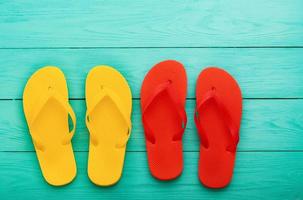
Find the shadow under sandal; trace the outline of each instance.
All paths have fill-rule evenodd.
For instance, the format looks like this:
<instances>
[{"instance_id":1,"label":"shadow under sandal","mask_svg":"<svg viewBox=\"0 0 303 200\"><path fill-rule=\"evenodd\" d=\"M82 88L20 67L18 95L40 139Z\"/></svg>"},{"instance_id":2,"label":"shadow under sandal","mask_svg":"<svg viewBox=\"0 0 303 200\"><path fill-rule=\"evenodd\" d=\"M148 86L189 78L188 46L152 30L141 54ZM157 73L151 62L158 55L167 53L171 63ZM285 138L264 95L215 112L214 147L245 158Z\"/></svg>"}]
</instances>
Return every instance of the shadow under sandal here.
<instances>
[{"instance_id":1,"label":"shadow under sandal","mask_svg":"<svg viewBox=\"0 0 303 200\"><path fill-rule=\"evenodd\" d=\"M76 175L76 165L71 140L74 134L76 126L76 117L68 101L68 93L66 81L64 75L61 70L56 67L44 67L35 72L28 81L24 90L23 97L23 106L26 119L36 152L37 156L43 176L48 183L55 186L60 186L71 182ZM68 119L70 116L73 126L71 132L69 129Z\"/></svg>"},{"instance_id":2,"label":"shadow under sandal","mask_svg":"<svg viewBox=\"0 0 303 200\"><path fill-rule=\"evenodd\" d=\"M142 119L145 133L148 162L151 174L158 179L163 180L168 180L176 178L182 173L183 165L182 138L185 128L187 120L185 110L185 106L187 87L187 79L185 70L182 64L175 61L163 61L154 66L147 74L143 82L141 90L141 101Z\"/></svg>"},{"instance_id":3,"label":"shadow under sandal","mask_svg":"<svg viewBox=\"0 0 303 200\"><path fill-rule=\"evenodd\" d=\"M199 178L203 185L212 188L221 188L227 186L230 182L232 178L238 141L242 110L242 97L240 88L232 76L223 70L215 67L211 67L202 71L197 80L196 93L196 102L195 121L201 141L200 147L199 170Z\"/></svg>"}]
</instances>

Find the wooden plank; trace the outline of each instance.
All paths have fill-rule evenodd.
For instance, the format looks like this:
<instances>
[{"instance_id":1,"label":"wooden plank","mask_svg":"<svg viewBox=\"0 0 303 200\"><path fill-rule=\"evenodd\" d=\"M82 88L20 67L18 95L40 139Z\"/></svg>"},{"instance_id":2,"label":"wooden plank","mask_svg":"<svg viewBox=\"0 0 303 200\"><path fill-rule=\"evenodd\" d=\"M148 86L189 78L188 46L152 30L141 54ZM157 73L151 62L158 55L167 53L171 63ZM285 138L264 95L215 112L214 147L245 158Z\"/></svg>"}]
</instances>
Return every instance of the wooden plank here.
<instances>
[{"instance_id":1,"label":"wooden plank","mask_svg":"<svg viewBox=\"0 0 303 200\"><path fill-rule=\"evenodd\" d=\"M113 66L123 74L129 82L134 98L138 98L140 92L141 84L145 75L152 66L162 60L169 59L174 59L178 60L184 64L186 68L188 77L188 98L195 98L195 89L196 79L201 70L208 66L214 65L219 66L230 72L240 84L244 98L303 98L303 83L302 79L303 69L303 49L220 49L186 49L50 49L52 50L40 49L30 50L28 49L0 50L0 72L1 76L0 83L0 99L9 99L22 98L23 89L29 77L39 68L46 65L52 65L59 66L65 74L68 82L69 92L71 98L84 98L84 88L86 76L90 69L95 65L106 64Z\"/></svg>"},{"instance_id":2,"label":"wooden plank","mask_svg":"<svg viewBox=\"0 0 303 200\"><path fill-rule=\"evenodd\" d=\"M107 188L97 187L90 182L87 176L87 152L79 152L75 154L77 162L78 173L76 179L70 184L64 187L57 188L48 185L42 178L34 152L23 152L19 153L11 152L0 152L0 194L3 199L40 199L49 200L53 199L57 200L64 199L138 199L224 199L287 199L303 199L302 189L303 181L303 152L278 152L274 153L254 152L238 152L233 181L227 188L220 190L213 190L203 187L199 182L197 175L198 152L187 152L184 156L184 170L182 176L173 181L167 182L161 182L156 180L150 175L147 164L145 152L137 152L127 153L122 179L117 185Z\"/></svg>"},{"instance_id":3,"label":"wooden plank","mask_svg":"<svg viewBox=\"0 0 303 200\"><path fill-rule=\"evenodd\" d=\"M303 14L301 9L303 5L302 0L293 0L289 1L277 0L273 2L264 0L246 1L239 0L221 1L197 1L191 0L185 1L163 1L159 0L149 1L103 1L93 0L81 2L75 0L69 1L56 0L51 2L44 0L39 1L31 0L23 3L19 0L12 0L8 1L1 1L0 8L1 12L0 17L0 48L23 47L153 47L190 47L213 46L282 46L303 45L302 35L303 31Z\"/></svg>"},{"instance_id":4,"label":"wooden plank","mask_svg":"<svg viewBox=\"0 0 303 200\"><path fill-rule=\"evenodd\" d=\"M260 151L303 150L302 111L298 108L303 108L303 100L245 100L241 129L241 140L239 144L239 151ZM0 151L33 151L31 139L28 133L27 127L22 110L22 103L20 100L16 101L2 101L0 103L1 110L0 117ZM74 151L87 151L88 147L88 134L84 119L86 109L85 100L73 100L71 103L76 113L77 119L77 129L73 141ZM145 146L143 130L141 123L141 117L139 100L134 100L132 119L133 125L132 135L128 144L128 151L145 151ZM199 142L193 118L193 113L195 104L195 100L188 100L186 106L188 117L188 123L184 137L184 151L199 151Z\"/></svg>"}]
</instances>

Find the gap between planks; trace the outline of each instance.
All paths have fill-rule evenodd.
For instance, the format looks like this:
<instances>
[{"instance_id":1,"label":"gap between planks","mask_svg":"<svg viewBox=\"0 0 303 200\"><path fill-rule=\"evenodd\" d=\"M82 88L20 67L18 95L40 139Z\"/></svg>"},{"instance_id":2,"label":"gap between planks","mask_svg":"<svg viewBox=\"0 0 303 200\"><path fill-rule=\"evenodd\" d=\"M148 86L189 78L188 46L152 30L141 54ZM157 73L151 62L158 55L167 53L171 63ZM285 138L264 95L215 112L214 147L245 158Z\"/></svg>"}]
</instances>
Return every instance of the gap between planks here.
<instances>
[{"instance_id":1,"label":"gap between planks","mask_svg":"<svg viewBox=\"0 0 303 200\"><path fill-rule=\"evenodd\" d=\"M303 153L303 149L301 150L238 150L237 153L297 153ZM28 151L24 151L20 150L22 151L0 151L0 152L15 153L31 153L35 152L34 150ZM127 153L140 153L147 152L144 150L140 151L136 151L132 150L130 151L126 150ZM199 153L199 151L183 151L183 153ZM86 151L88 154L88 150L82 151L84 150L75 150L72 152L81 152L85 153Z\"/></svg>"},{"instance_id":2,"label":"gap between planks","mask_svg":"<svg viewBox=\"0 0 303 200\"><path fill-rule=\"evenodd\" d=\"M15 50L13 49L19 50L26 49L24 50L47 49L221 49L255 49L275 49L292 48L296 49L297 48L303 48L303 46L206 46L188 47L183 47L179 46L171 47L173 46L168 47L162 46L154 47L148 47L144 46L140 47L141 46L125 47L124 46L118 47L97 47L99 46L91 47L80 47L72 46L70 47L0 47L0 50Z\"/></svg>"},{"instance_id":3,"label":"gap between planks","mask_svg":"<svg viewBox=\"0 0 303 200\"><path fill-rule=\"evenodd\" d=\"M284 98L243 98L243 100L303 100L303 98L301 97L288 97ZM20 98L4 98L0 99L0 101L21 101L24 99ZM87 98L69 98L69 100L84 100ZM196 98L186 98L186 100L196 100ZM132 98L132 100L139 100L142 98Z\"/></svg>"}]
</instances>

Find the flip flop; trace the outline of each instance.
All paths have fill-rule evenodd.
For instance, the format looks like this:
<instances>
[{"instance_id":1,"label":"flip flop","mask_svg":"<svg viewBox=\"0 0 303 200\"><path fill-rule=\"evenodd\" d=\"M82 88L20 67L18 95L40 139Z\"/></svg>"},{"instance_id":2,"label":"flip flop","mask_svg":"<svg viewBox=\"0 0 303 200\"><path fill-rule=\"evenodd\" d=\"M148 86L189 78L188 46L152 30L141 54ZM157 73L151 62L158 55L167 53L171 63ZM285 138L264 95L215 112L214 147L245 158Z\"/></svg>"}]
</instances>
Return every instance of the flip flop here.
<instances>
[{"instance_id":1,"label":"flip flop","mask_svg":"<svg viewBox=\"0 0 303 200\"><path fill-rule=\"evenodd\" d=\"M236 153L238 141L242 110L242 97L240 88L232 76L223 70L215 67L211 67L202 71L197 80L196 93L196 104L195 121L201 141L200 147L199 170L199 180L206 186L212 188L221 188L227 186L230 182L232 178Z\"/></svg>"},{"instance_id":2,"label":"flip flop","mask_svg":"<svg viewBox=\"0 0 303 200\"><path fill-rule=\"evenodd\" d=\"M104 186L109 186L115 184L120 179L122 172L124 161L126 146L128 140L131 132L131 122L132 98L131 91L127 82L123 76L118 71L111 67L107 66L97 66L88 73L86 81L86 103L87 107L86 120L86 124L90 134L90 138L88 164L88 175L91 181L97 185Z\"/></svg>"},{"instance_id":3,"label":"flip flop","mask_svg":"<svg viewBox=\"0 0 303 200\"><path fill-rule=\"evenodd\" d=\"M185 128L187 120L185 110L185 105L187 89L187 79L185 70L182 64L176 61L169 60L158 63L150 70L144 79L141 90L141 99L142 119L145 133L148 162L151 173L155 178L162 180L168 180L176 178L182 173L183 165L182 138Z\"/></svg>"},{"instance_id":4,"label":"flip flop","mask_svg":"<svg viewBox=\"0 0 303 200\"><path fill-rule=\"evenodd\" d=\"M74 134L76 126L76 118L72 108L68 102L68 91L66 81L63 72L56 67L48 66L37 70L29 79L25 87L23 95L23 104L24 112L29 129L30 134L32 138L40 166L43 176L48 183L55 186L65 185L73 180L76 175L76 165L71 140ZM73 123L73 127L71 131L69 129L69 116Z\"/></svg>"}]
</instances>

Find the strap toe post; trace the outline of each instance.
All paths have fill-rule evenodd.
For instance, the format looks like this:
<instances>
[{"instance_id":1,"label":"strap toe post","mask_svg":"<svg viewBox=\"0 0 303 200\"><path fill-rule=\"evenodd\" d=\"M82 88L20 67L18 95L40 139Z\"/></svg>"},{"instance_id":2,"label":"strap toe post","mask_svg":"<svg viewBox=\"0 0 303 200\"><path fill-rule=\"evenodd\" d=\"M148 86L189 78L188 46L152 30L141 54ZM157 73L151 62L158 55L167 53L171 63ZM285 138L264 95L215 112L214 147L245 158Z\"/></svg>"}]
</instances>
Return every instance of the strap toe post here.
<instances>
[{"instance_id":1,"label":"strap toe post","mask_svg":"<svg viewBox=\"0 0 303 200\"><path fill-rule=\"evenodd\" d=\"M73 125L72 131L71 129L68 134L66 134L62 140L62 145L66 145L70 143L74 135L76 127L76 116L72 108L68 102L60 93L56 91L53 87L49 86L47 92L38 99L36 104L33 108L31 113L33 113L30 118L29 123L29 129L33 129L36 121L40 114L43 109L46 105L51 99L56 100L63 109L66 110L72 121ZM42 152L45 151L45 147L41 141L41 138L36 134L31 134L35 145L38 149L42 151ZM34 130L29 132L34 133Z\"/></svg>"},{"instance_id":2,"label":"strap toe post","mask_svg":"<svg viewBox=\"0 0 303 200\"><path fill-rule=\"evenodd\" d=\"M194 118L199 134L201 140L201 144L205 149L209 148L209 144L208 140L207 135L203 129L199 117L199 113L201 113L203 109L203 108L208 102L213 101L217 107L221 117L222 117L224 124L227 128L229 133L230 139L231 137L230 143L226 148L226 150L233 153L236 151L239 140L239 127L236 126L227 108L224 104L222 100L215 87L212 87L201 99L201 101L197 104L195 112Z\"/></svg>"},{"instance_id":3,"label":"strap toe post","mask_svg":"<svg viewBox=\"0 0 303 200\"><path fill-rule=\"evenodd\" d=\"M109 98L114 104L125 122L126 123L128 128L127 127L126 135L123 141L119 142L116 144L116 148L120 148L125 147L130 136L131 128L132 127L130 117L126 116L126 112L119 102L121 102L119 97L114 91L109 88L105 86L101 85L100 88L100 92L96 94L92 101L92 104L86 113L86 124L89 130L90 135L93 145L98 146L99 143L96 134L96 132L90 123L91 115L92 113L100 102L102 102L105 98Z\"/></svg>"},{"instance_id":4,"label":"strap toe post","mask_svg":"<svg viewBox=\"0 0 303 200\"><path fill-rule=\"evenodd\" d=\"M187 122L187 118L185 109L181 106L176 103L176 101L171 93L171 87L172 82L171 80L167 80L157 86L154 90L152 94L148 99L146 104L142 111L142 119L144 126L145 131L144 131L146 138L151 144L155 144L156 142L153 132L146 119L146 113L149 108L155 100L155 99L159 97L159 95L165 92L167 93L172 104L176 111L181 122L180 129L172 138L172 141L178 141L182 140L183 135L186 127Z\"/></svg>"}]
</instances>

